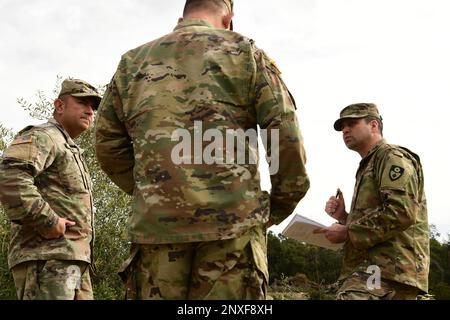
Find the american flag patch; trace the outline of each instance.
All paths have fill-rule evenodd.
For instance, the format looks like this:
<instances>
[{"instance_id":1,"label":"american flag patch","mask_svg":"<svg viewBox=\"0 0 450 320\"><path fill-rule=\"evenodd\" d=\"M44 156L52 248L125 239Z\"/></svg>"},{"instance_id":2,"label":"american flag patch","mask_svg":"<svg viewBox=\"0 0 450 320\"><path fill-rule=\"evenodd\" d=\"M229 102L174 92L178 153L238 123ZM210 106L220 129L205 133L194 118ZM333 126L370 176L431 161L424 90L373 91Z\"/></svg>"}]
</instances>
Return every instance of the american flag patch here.
<instances>
[{"instance_id":1,"label":"american flag patch","mask_svg":"<svg viewBox=\"0 0 450 320\"><path fill-rule=\"evenodd\" d=\"M13 143L12 141L11 145L15 145L24 144L32 143L32 136L22 136L24 137L19 137L13 140Z\"/></svg>"}]
</instances>

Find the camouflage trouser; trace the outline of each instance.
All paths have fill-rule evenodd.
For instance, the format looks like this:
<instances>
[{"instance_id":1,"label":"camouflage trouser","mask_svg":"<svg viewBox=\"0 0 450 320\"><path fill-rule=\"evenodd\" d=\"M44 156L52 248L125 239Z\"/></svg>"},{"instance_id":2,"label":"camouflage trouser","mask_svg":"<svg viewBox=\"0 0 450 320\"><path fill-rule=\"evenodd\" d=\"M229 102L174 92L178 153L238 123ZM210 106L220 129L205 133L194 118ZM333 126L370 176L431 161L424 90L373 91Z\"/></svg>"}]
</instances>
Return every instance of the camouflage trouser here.
<instances>
[{"instance_id":1,"label":"camouflage trouser","mask_svg":"<svg viewBox=\"0 0 450 320\"><path fill-rule=\"evenodd\" d=\"M370 275L363 273L355 273L347 279L345 279L337 294L337 300L415 300L420 291L418 288L385 279L381 279L380 288L374 288L373 290L369 290L367 283L367 281Z\"/></svg>"},{"instance_id":2,"label":"camouflage trouser","mask_svg":"<svg viewBox=\"0 0 450 320\"><path fill-rule=\"evenodd\" d=\"M90 279L89 268L89 263L78 261L50 260L31 261L22 263L16 266L11 269L15 284L17 295L20 300L93 300L93 293Z\"/></svg>"},{"instance_id":3,"label":"camouflage trouser","mask_svg":"<svg viewBox=\"0 0 450 320\"><path fill-rule=\"evenodd\" d=\"M233 300L242 299L261 300L265 299L268 281L267 250L265 227L258 227L252 229L240 238L221 241L156 245L133 244L130 257L125 262L119 273L123 280L126 288L126 299L149 300L167 299L172 300L199 300L208 299Z\"/></svg>"}]
</instances>

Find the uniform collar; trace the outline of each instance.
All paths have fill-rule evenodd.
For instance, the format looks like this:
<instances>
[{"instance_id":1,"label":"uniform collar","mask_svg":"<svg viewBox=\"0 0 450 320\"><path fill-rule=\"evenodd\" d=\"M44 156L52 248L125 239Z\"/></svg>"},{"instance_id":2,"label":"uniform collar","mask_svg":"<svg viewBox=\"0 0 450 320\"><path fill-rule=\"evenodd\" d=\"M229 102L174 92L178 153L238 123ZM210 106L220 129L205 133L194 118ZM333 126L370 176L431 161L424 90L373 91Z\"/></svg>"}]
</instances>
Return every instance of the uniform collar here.
<instances>
[{"instance_id":1,"label":"uniform collar","mask_svg":"<svg viewBox=\"0 0 450 320\"><path fill-rule=\"evenodd\" d=\"M188 19L190 20L185 20L181 22L176 26L174 30L178 30L184 28L194 26L199 26L211 28L214 28L212 24L205 20L197 19Z\"/></svg>"},{"instance_id":2,"label":"uniform collar","mask_svg":"<svg viewBox=\"0 0 450 320\"><path fill-rule=\"evenodd\" d=\"M48 123L55 125L58 128L65 138L68 144L72 146L76 146L76 145L68 133L58 121L52 117L48 120Z\"/></svg>"},{"instance_id":3,"label":"uniform collar","mask_svg":"<svg viewBox=\"0 0 450 320\"><path fill-rule=\"evenodd\" d=\"M367 162L368 162L369 159L378 151L381 146L387 144L387 142L385 139L381 139L369 152L365 157L361 160L360 165L362 165Z\"/></svg>"}]
</instances>

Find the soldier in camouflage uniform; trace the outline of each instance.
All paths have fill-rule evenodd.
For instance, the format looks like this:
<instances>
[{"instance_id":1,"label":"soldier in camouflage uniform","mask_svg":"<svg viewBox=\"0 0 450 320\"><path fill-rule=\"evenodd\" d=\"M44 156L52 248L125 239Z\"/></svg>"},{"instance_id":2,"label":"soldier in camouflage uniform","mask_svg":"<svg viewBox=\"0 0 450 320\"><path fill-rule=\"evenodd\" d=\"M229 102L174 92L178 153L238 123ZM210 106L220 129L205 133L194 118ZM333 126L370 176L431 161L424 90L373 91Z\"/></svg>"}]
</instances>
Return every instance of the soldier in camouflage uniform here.
<instances>
[{"instance_id":1,"label":"soldier in camouflage uniform","mask_svg":"<svg viewBox=\"0 0 450 320\"><path fill-rule=\"evenodd\" d=\"M343 139L348 148L359 153L362 158L356 177L356 183L350 212L346 213L343 195L338 189L338 197L332 196L326 204L325 211L339 222L331 227L321 230L332 243L344 243L344 257L340 280L344 282L338 292L337 298L341 300L360 299L416 299L417 295L428 291L428 278L430 258L429 253L429 234L423 172L419 157L406 148L389 144L383 138L382 119L375 104L362 103L348 106L341 113L334 125L335 130L343 132Z\"/></svg>"},{"instance_id":2,"label":"soldier in camouflage uniform","mask_svg":"<svg viewBox=\"0 0 450 320\"><path fill-rule=\"evenodd\" d=\"M183 16L172 33L128 52L124 55L100 105L96 126L96 152L101 167L122 190L133 196L132 213L129 219L129 233L133 244L130 256L119 273L125 282L127 299L265 299L268 280L268 271L266 251L266 227L269 222L278 223L290 215L309 188L309 180L305 168L306 158L296 113L295 102L280 77L280 72L272 60L249 39L230 30L233 2L229 0L187 0ZM178 129L184 129L193 136L200 134L199 122L205 130L214 129L224 135L229 130L269 129L279 132L279 171L271 176L272 190L270 195L261 190L258 164L225 163L205 164L190 154L184 157L182 163L173 161L172 154L178 142L172 134ZM269 141L267 147L269 154L278 156L276 146L278 141ZM254 149L249 143L241 141L247 151L257 155L257 145ZM236 149L223 143L220 148L227 153L235 153ZM208 145L200 141L200 147Z\"/></svg>"},{"instance_id":3,"label":"soldier in camouflage uniform","mask_svg":"<svg viewBox=\"0 0 450 320\"><path fill-rule=\"evenodd\" d=\"M83 151L72 141L91 126L93 121L94 111L99 105L101 98L94 87L81 80L67 79L62 84L60 95L54 102L55 111L52 118L45 124L27 127L20 132L5 151L0 166L0 200L5 207L11 223L11 238L8 259L8 263L13 275L18 297L24 300L93 299L89 270L91 259L93 240L93 216L91 191L92 187L87 166L82 156Z\"/></svg>"}]
</instances>

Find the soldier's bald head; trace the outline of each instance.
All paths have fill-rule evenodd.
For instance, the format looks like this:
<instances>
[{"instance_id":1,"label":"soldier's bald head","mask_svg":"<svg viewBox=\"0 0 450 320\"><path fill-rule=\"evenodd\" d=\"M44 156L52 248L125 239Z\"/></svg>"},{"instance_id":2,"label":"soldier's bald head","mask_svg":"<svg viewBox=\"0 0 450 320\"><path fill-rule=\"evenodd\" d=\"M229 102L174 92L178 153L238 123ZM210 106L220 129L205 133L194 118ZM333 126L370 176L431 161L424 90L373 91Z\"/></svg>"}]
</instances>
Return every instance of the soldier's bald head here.
<instances>
[{"instance_id":1,"label":"soldier's bald head","mask_svg":"<svg viewBox=\"0 0 450 320\"><path fill-rule=\"evenodd\" d=\"M187 18L186 17L193 13L200 11L205 11L210 13L219 14L217 13L225 14L230 13L231 8L229 8L228 4L223 0L191 0L186 2L183 13L183 17Z\"/></svg>"}]
</instances>

